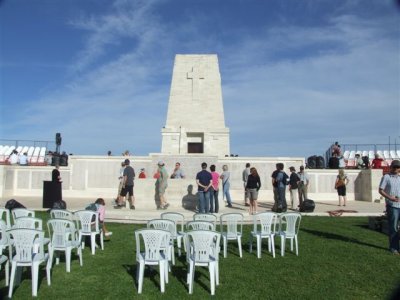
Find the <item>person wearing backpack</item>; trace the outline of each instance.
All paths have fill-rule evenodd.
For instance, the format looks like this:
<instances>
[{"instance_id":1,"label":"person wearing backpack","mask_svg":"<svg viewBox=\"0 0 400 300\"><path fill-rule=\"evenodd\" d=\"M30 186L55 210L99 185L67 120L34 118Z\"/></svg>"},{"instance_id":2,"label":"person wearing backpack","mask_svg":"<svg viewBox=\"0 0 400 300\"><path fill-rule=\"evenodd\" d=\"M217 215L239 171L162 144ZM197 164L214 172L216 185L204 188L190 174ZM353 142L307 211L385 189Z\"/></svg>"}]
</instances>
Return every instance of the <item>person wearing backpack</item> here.
<instances>
[{"instance_id":1,"label":"person wearing backpack","mask_svg":"<svg viewBox=\"0 0 400 300\"><path fill-rule=\"evenodd\" d=\"M295 210L299 210L298 190L298 184L300 180L300 179L296 172L295 167L291 166L289 169L291 173L289 179L289 190L291 198L291 208Z\"/></svg>"},{"instance_id":2,"label":"person wearing backpack","mask_svg":"<svg viewBox=\"0 0 400 300\"><path fill-rule=\"evenodd\" d=\"M347 185L349 181L343 169L339 169L339 173L336 179L335 184L335 188L337 191L339 199L339 206L342 206L342 199L343 201L343 206L347 206L346 205L346 185Z\"/></svg>"},{"instance_id":3,"label":"person wearing backpack","mask_svg":"<svg viewBox=\"0 0 400 300\"><path fill-rule=\"evenodd\" d=\"M276 193L277 201L276 206L275 208L278 213L282 212L286 212L287 208L286 195L285 196L286 190L286 186L288 182L289 176L283 171L284 167L284 163L278 163L277 165L276 163L277 170L275 179L273 176L273 185L276 186Z\"/></svg>"}]
</instances>

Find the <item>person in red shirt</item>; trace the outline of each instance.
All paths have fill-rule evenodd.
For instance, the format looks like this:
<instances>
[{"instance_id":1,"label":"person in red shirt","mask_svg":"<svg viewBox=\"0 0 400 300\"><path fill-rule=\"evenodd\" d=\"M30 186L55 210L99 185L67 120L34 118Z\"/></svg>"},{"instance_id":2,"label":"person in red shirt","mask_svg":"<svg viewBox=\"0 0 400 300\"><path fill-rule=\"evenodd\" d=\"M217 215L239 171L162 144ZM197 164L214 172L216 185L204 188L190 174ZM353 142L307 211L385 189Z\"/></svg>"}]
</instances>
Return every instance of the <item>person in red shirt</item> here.
<instances>
[{"instance_id":1,"label":"person in red shirt","mask_svg":"<svg viewBox=\"0 0 400 300\"><path fill-rule=\"evenodd\" d=\"M146 177L145 170L143 167L140 171L138 178L141 179L147 178Z\"/></svg>"},{"instance_id":2,"label":"person in red shirt","mask_svg":"<svg viewBox=\"0 0 400 300\"><path fill-rule=\"evenodd\" d=\"M372 160L371 167L373 169L381 169L382 167L383 159L377 154L375 154L375 158Z\"/></svg>"}]
</instances>

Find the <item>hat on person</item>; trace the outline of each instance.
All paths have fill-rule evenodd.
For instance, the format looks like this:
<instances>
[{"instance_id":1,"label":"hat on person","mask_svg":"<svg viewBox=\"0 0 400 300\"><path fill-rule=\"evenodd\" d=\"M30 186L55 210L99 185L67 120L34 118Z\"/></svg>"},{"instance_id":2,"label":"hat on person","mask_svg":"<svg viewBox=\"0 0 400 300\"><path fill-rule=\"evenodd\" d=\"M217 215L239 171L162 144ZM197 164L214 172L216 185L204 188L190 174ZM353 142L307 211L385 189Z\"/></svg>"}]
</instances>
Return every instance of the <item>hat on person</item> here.
<instances>
[{"instance_id":1,"label":"hat on person","mask_svg":"<svg viewBox=\"0 0 400 300\"><path fill-rule=\"evenodd\" d=\"M163 161L159 161L158 164L160 166L164 166L164 162Z\"/></svg>"},{"instance_id":2,"label":"hat on person","mask_svg":"<svg viewBox=\"0 0 400 300\"><path fill-rule=\"evenodd\" d=\"M396 167L400 167L400 161L398 160L393 160L391 163L390 167L392 168Z\"/></svg>"},{"instance_id":3,"label":"hat on person","mask_svg":"<svg viewBox=\"0 0 400 300\"><path fill-rule=\"evenodd\" d=\"M124 163L126 164L124 165L129 165L130 164L130 160L129 159L125 159Z\"/></svg>"}]
</instances>

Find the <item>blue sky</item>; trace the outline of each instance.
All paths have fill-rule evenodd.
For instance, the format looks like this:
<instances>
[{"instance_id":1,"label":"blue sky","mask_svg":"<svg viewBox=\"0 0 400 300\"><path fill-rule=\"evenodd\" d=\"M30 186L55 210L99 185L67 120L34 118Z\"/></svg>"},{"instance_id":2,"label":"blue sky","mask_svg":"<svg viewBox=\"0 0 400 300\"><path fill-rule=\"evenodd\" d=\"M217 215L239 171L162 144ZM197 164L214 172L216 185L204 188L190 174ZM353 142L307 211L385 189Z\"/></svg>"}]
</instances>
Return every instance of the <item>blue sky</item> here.
<instances>
[{"instance_id":1,"label":"blue sky","mask_svg":"<svg viewBox=\"0 0 400 300\"><path fill-rule=\"evenodd\" d=\"M63 139L62 150L76 154L104 154L109 150L118 155L128 148L135 155L161 152L161 128L165 125L170 85L175 54L217 54L219 58L226 123L231 132L231 152L243 156L305 156L323 153L332 142L374 144L400 141L400 60L399 56L400 10L393 0L268 0L163 0L130 1L118 0L0 0L0 139L53 140L56 132L61 132Z\"/></svg>"}]
</instances>

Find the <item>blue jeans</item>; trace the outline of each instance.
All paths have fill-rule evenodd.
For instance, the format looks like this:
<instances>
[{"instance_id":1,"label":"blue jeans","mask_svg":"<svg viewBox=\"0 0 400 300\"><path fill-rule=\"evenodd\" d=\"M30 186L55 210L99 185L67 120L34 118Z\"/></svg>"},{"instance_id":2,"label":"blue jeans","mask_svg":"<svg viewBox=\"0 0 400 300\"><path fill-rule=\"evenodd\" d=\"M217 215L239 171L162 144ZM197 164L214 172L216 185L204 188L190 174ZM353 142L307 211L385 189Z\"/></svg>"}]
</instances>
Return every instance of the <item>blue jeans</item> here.
<instances>
[{"instance_id":1,"label":"blue jeans","mask_svg":"<svg viewBox=\"0 0 400 300\"><path fill-rule=\"evenodd\" d=\"M278 201L277 202L278 206L277 208L285 210L287 209L286 194L286 187L278 187L277 190L278 197Z\"/></svg>"},{"instance_id":2,"label":"blue jeans","mask_svg":"<svg viewBox=\"0 0 400 300\"><path fill-rule=\"evenodd\" d=\"M227 182L223 184L223 197L225 197L228 204L228 205L232 205L232 203L230 194L229 190L230 188L230 184L231 183Z\"/></svg>"},{"instance_id":3,"label":"blue jeans","mask_svg":"<svg viewBox=\"0 0 400 300\"><path fill-rule=\"evenodd\" d=\"M210 213L218 213L219 209L218 196L218 190L214 190L214 189L212 186L210 189L210 208Z\"/></svg>"},{"instance_id":4,"label":"blue jeans","mask_svg":"<svg viewBox=\"0 0 400 300\"><path fill-rule=\"evenodd\" d=\"M209 211L210 194L208 190L207 192L202 191L198 191L199 203L199 213L208 213Z\"/></svg>"},{"instance_id":5,"label":"blue jeans","mask_svg":"<svg viewBox=\"0 0 400 300\"><path fill-rule=\"evenodd\" d=\"M400 208L397 208L387 205L388 228L389 240L389 245L390 251L399 251L399 244L398 225L400 217Z\"/></svg>"}]
</instances>

